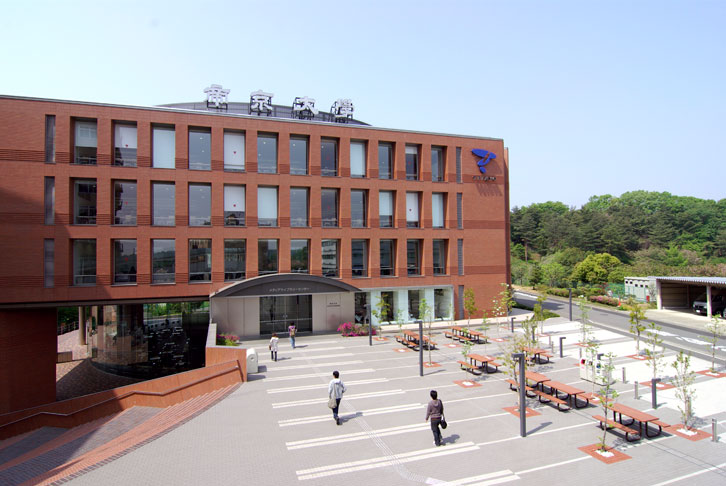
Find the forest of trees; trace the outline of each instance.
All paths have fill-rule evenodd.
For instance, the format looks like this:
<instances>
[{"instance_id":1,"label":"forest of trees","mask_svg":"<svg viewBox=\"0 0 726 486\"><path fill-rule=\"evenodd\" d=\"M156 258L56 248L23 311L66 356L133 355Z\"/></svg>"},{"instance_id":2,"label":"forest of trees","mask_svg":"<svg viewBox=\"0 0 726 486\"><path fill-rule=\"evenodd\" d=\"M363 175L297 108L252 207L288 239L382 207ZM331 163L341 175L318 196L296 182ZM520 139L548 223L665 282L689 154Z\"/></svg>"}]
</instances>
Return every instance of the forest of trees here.
<instances>
[{"instance_id":1,"label":"forest of trees","mask_svg":"<svg viewBox=\"0 0 726 486\"><path fill-rule=\"evenodd\" d=\"M616 197L610 195L594 196L579 209L569 207L559 202L536 203L525 207L514 207L511 212L512 280L518 284L546 284L552 286L564 286L576 282L595 284L610 282L622 283L625 276L679 275L696 276L726 276L726 198L718 201L672 195L666 192L633 191Z\"/></svg>"}]
</instances>

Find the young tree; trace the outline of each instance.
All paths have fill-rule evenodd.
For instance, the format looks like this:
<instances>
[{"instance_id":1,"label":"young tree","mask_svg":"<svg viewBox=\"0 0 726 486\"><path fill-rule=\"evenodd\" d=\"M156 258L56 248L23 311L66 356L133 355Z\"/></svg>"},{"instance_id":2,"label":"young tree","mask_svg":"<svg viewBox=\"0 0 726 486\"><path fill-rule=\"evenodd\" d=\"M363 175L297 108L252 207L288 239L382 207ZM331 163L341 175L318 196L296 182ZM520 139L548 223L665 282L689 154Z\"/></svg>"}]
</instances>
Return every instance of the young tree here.
<instances>
[{"instance_id":1,"label":"young tree","mask_svg":"<svg viewBox=\"0 0 726 486\"><path fill-rule=\"evenodd\" d=\"M690 369L690 353L685 355L683 351L679 351L675 361L671 364L675 371L675 375L672 380L673 385L675 385L676 395L680 402L679 408L685 429L690 431L693 412L693 408L692 404L695 397L695 390L692 385L695 381L695 374Z\"/></svg>"},{"instance_id":2,"label":"young tree","mask_svg":"<svg viewBox=\"0 0 726 486\"><path fill-rule=\"evenodd\" d=\"M605 355L606 360L606 364L601 368L604 374L605 378L600 390L601 402L603 416L607 419L610 408L615 402L618 396L618 392L613 388L614 382L610 377L614 368L612 361L615 355L612 352ZM603 434L599 444L598 450L605 452L607 451L607 446L606 441L608 428L607 423L603 423Z\"/></svg>"},{"instance_id":3,"label":"young tree","mask_svg":"<svg viewBox=\"0 0 726 486\"><path fill-rule=\"evenodd\" d=\"M464 309L467 314L467 329L469 329L472 316L476 314L479 310L476 304L474 291L470 288L466 288L464 291Z\"/></svg>"},{"instance_id":4,"label":"young tree","mask_svg":"<svg viewBox=\"0 0 726 486\"><path fill-rule=\"evenodd\" d=\"M467 341L462 344L462 348L461 353L463 357L463 361L467 361L468 357L469 354L473 345L470 341Z\"/></svg>"},{"instance_id":5,"label":"young tree","mask_svg":"<svg viewBox=\"0 0 726 486\"><path fill-rule=\"evenodd\" d=\"M427 300L424 298L419 301L419 317L427 326L427 331L429 342L432 337L432 325L431 306L429 306ZM429 363L432 363L431 356L431 345L428 346ZM423 342L419 344L423 347Z\"/></svg>"},{"instance_id":6,"label":"young tree","mask_svg":"<svg viewBox=\"0 0 726 486\"><path fill-rule=\"evenodd\" d=\"M629 316L631 325L630 332L636 336L636 350L637 354L640 354L640 338L641 334L646 328L641 322L645 317L645 313L642 307L631 297L628 301L627 305L630 310Z\"/></svg>"},{"instance_id":7,"label":"young tree","mask_svg":"<svg viewBox=\"0 0 726 486\"><path fill-rule=\"evenodd\" d=\"M535 320L539 323L540 330L540 334L544 333L543 332L543 327L545 319L545 313L543 305L547 298L546 295L542 294L537 297L537 303L534 307L534 316Z\"/></svg>"},{"instance_id":8,"label":"young tree","mask_svg":"<svg viewBox=\"0 0 726 486\"><path fill-rule=\"evenodd\" d=\"M517 377L517 361L511 356L515 353L524 353L523 348L527 346L526 338L522 334L516 333L511 339L500 344L501 358L507 374L513 381L518 382ZM527 360L525 358L525 372L528 366ZM516 404L518 404L519 393L517 393L517 399Z\"/></svg>"},{"instance_id":9,"label":"young tree","mask_svg":"<svg viewBox=\"0 0 726 486\"><path fill-rule=\"evenodd\" d=\"M379 298L375 305L371 309L371 313L376 319L380 325L388 319L389 319L390 308L385 299Z\"/></svg>"},{"instance_id":10,"label":"young tree","mask_svg":"<svg viewBox=\"0 0 726 486\"><path fill-rule=\"evenodd\" d=\"M726 331L726 321L715 316L714 315L706 326L706 330L710 333L710 336L700 336L711 345L711 351L712 359L710 371L715 372L715 357L718 340L723 336Z\"/></svg>"},{"instance_id":11,"label":"young tree","mask_svg":"<svg viewBox=\"0 0 726 486\"><path fill-rule=\"evenodd\" d=\"M652 321L647 329L646 335L648 339L648 343L645 351L646 355L649 359L649 364L652 370L652 386L655 386L655 380L657 377L658 372L661 367L664 353L663 342L660 332L662 328L654 323ZM657 350L659 346L661 350Z\"/></svg>"},{"instance_id":12,"label":"young tree","mask_svg":"<svg viewBox=\"0 0 726 486\"><path fill-rule=\"evenodd\" d=\"M486 311L482 311L482 322L478 330L482 332L486 335L487 337L490 326L487 319ZM486 355L486 345L488 341L488 336L484 341L484 352Z\"/></svg>"},{"instance_id":13,"label":"young tree","mask_svg":"<svg viewBox=\"0 0 726 486\"><path fill-rule=\"evenodd\" d=\"M493 313L495 317L506 317L511 309L515 302L510 286L506 283L501 283L502 288L497 297L492 300ZM499 321L497 321L497 329L499 329Z\"/></svg>"},{"instance_id":14,"label":"young tree","mask_svg":"<svg viewBox=\"0 0 726 486\"><path fill-rule=\"evenodd\" d=\"M585 344L587 342L592 331L592 328L589 319L589 315L591 308L587 300L584 296L580 296L577 302L580 312L580 324L582 336L581 343Z\"/></svg>"}]
</instances>

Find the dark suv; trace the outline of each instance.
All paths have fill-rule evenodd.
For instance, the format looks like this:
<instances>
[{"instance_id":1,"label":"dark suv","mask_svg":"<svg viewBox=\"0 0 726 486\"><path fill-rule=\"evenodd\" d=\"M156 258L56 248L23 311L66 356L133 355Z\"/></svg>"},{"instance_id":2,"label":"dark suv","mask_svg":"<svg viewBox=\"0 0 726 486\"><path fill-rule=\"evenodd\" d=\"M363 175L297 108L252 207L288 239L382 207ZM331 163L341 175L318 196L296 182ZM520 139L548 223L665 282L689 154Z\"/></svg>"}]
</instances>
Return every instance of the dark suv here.
<instances>
[{"instance_id":1,"label":"dark suv","mask_svg":"<svg viewBox=\"0 0 726 486\"><path fill-rule=\"evenodd\" d=\"M711 299L711 315L720 315L726 319L726 296L722 295L716 295L712 294ZM693 309L695 313L700 314L707 315L706 303L706 294L702 294L693 302Z\"/></svg>"}]
</instances>

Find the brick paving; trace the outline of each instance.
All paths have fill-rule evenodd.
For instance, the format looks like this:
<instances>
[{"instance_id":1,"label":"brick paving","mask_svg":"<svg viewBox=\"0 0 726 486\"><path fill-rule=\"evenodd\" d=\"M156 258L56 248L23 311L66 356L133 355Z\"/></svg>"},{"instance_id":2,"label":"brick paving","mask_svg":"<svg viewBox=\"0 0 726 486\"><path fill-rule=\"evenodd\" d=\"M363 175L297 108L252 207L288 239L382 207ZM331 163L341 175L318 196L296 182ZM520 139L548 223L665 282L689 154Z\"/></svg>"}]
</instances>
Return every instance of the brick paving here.
<instances>
[{"instance_id":1,"label":"brick paving","mask_svg":"<svg viewBox=\"0 0 726 486\"><path fill-rule=\"evenodd\" d=\"M115 375L104 372L92 365L90 358L64 363L57 363L56 368L56 400L59 401L107 390L139 382L144 380Z\"/></svg>"}]
</instances>

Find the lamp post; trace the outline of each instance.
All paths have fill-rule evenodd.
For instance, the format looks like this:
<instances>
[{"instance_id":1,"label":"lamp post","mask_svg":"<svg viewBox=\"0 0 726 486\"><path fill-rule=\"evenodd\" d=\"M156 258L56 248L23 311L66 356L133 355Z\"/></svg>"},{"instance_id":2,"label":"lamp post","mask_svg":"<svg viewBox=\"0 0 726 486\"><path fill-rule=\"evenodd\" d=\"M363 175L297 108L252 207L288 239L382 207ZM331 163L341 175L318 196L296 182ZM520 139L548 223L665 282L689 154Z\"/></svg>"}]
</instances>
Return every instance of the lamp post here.
<instances>
[{"instance_id":1,"label":"lamp post","mask_svg":"<svg viewBox=\"0 0 726 486\"><path fill-rule=\"evenodd\" d=\"M569 294L569 320L572 321L572 288L568 288Z\"/></svg>"},{"instance_id":2,"label":"lamp post","mask_svg":"<svg viewBox=\"0 0 726 486\"><path fill-rule=\"evenodd\" d=\"M371 311L370 304L366 303L364 306L366 314L366 318L368 322L369 332L369 346L372 346L372 326Z\"/></svg>"},{"instance_id":3,"label":"lamp post","mask_svg":"<svg viewBox=\"0 0 726 486\"><path fill-rule=\"evenodd\" d=\"M513 353L512 358L518 361L519 375L518 385L519 397L520 434L521 437L526 437L526 392L525 388L526 384L525 369L525 357L524 353Z\"/></svg>"}]
</instances>

